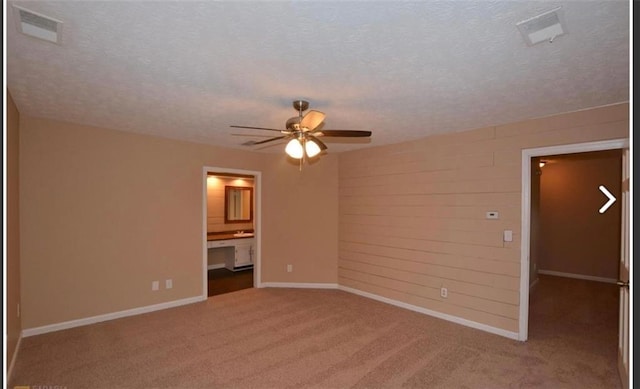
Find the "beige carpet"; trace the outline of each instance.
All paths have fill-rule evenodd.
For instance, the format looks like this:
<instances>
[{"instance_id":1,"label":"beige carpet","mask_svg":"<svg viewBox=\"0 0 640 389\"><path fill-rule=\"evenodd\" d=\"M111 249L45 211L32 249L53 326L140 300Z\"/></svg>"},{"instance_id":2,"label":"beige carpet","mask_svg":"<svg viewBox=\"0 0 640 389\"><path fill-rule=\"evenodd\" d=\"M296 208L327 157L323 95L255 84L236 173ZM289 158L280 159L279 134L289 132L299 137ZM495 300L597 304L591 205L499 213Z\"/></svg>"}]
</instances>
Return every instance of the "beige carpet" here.
<instances>
[{"instance_id":1,"label":"beige carpet","mask_svg":"<svg viewBox=\"0 0 640 389\"><path fill-rule=\"evenodd\" d=\"M278 289L248 289L209 298L206 302L27 338L23 339L9 388L18 385L75 388L596 388L621 388L616 368L617 290L615 286L588 281L562 279L546 276L533 294L529 342L519 342L336 290Z\"/></svg>"}]
</instances>

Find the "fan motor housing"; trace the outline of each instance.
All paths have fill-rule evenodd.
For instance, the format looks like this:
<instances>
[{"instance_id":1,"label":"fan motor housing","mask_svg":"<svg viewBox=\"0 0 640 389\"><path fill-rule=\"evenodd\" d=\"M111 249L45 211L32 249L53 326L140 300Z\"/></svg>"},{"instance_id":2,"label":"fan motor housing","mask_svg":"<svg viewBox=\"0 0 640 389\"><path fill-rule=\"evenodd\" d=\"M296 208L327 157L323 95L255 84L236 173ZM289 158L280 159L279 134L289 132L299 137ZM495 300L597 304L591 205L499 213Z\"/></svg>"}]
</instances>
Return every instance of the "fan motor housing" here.
<instances>
[{"instance_id":1,"label":"fan motor housing","mask_svg":"<svg viewBox=\"0 0 640 389\"><path fill-rule=\"evenodd\" d=\"M300 124L301 118L299 117L293 117L289 119L288 119L286 123L286 128L292 130L299 130L300 128Z\"/></svg>"}]
</instances>

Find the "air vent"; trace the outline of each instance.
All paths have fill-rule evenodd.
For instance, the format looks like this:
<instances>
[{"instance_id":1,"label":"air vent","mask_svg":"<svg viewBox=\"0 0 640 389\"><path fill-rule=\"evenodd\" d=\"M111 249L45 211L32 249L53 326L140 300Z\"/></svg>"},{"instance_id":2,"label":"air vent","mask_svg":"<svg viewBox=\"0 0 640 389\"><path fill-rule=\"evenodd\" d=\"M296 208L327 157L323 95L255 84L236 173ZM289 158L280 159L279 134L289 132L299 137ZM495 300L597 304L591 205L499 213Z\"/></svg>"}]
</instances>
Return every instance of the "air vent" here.
<instances>
[{"instance_id":1,"label":"air vent","mask_svg":"<svg viewBox=\"0 0 640 389\"><path fill-rule=\"evenodd\" d=\"M525 39L526 43L530 46L543 42L552 42L558 37L565 34L566 30L564 27L564 16L561 7L556 8L520 22L516 23L516 25Z\"/></svg>"},{"instance_id":2,"label":"air vent","mask_svg":"<svg viewBox=\"0 0 640 389\"><path fill-rule=\"evenodd\" d=\"M61 44L61 38L62 22L35 12L13 5L16 24L18 31L26 35L58 44Z\"/></svg>"}]
</instances>

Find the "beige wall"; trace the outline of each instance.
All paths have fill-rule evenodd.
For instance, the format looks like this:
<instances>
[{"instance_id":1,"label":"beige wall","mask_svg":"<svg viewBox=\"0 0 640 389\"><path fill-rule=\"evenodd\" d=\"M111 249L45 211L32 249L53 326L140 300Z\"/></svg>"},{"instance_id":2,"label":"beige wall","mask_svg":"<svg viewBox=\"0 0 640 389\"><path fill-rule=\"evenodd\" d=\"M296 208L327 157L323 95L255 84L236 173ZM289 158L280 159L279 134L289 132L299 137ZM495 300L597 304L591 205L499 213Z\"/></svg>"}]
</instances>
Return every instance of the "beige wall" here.
<instances>
[{"instance_id":1,"label":"beige wall","mask_svg":"<svg viewBox=\"0 0 640 389\"><path fill-rule=\"evenodd\" d=\"M608 199L597 189L602 184L617 198L621 198L621 185L622 163L621 150L611 150L545 158L551 161L542 168L540 198L540 237L537 250L539 254L539 270L549 271L617 280L620 251L621 229L621 202L617 201L602 215L597 211Z\"/></svg>"},{"instance_id":2,"label":"beige wall","mask_svg":"<svg viewBox=\"0 0 640 389\"><path fill-rule=\"evenodd\" d=\"M7 97L6 112L7 116L6 129L6 137L7 141L6 148L6 191L7 201L6 208L7 212L6 221L7 256L6 261L6 341L6 359L8 368L14 355L22 327L21 319L18 313L18 306L20 302L20 259L21 255L20 251L19 212L19 129L20 115L8 90Z\"/></svg>"},{"instance_id":3,"label":"beige wall","mask_svg":"<svg viewBox=\"0 0 640 389\"><path fill-rule=\"evenodd\" d=\"M27 329L202 295L203 265L203 166L262 171L262 282L337 282L337 156L327 154L318 162L299 171L297 165L288 162L283 153L271 154L247 152L48 120L22 115L20 126L20 214L23 328ZM173 289L151 292L151 281L173 278ZM287 273L283 263L293 263L294 272Z\"/></svg>"},{"instance_id":4,"label":"beige wall","mask_svg":"<svg viewBox=\"0 0 640 389\"><path fill-rule=\"evenodd\" d=\"M217 232L254 229L254 223L225 223L224 213L225 199L225 186L254 187L253 179L239 177L235 178L220 176L213 176L207 179L207 232Z\"/></svg>"},{"instance_id":5,"label":"beige wall","mask_svg":"<svg viewBox=\"0 0 640 389\"><path fill-rule=\"evenodd\" d=\"M339 169L339 281L341 285L512 332L518 332L520 275L521 167L522 149L629 137L628 103L596 109L446 135L435 136L412 142L360 150L341 154ZM514 242L503 242L503 230L514 230ZM499 220L485 220L486 211L499 211ZM448 298L440 298L440 287L448 287Z\"/></svg>"},{"instance_id":6,"label":"beige wall","mask_svg":"<svg viewBox=\"0 0 640 389\"><path fill-rule=\"evenodd\" d=\"M263 282L284 282L307 283L311 282L330 283L337 284L338 216L338 160L336 155L327 155L309 165L305 165L299 172L297 165L285 159L271 159L265 169L277 173L264 176L263 204L262 208L265 221L261 231L270 230L270 237L263 236L262 247L269 252L276 251L288 255L274 256L269 268L263 270ZM287 274L286 269L287 264L293 264L293 272ZM280 174L280 172L295 170L297 174Z\"/></svg>"}]
</instances>

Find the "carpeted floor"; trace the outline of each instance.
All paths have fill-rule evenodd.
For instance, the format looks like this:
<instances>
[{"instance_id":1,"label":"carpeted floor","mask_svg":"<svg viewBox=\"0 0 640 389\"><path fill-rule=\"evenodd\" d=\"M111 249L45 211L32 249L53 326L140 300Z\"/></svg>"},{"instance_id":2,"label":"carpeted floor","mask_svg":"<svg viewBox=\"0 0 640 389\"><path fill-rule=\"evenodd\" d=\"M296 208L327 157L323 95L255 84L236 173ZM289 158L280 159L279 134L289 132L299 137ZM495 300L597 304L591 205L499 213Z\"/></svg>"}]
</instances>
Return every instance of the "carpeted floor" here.
<instances>
[{"instance_id":1,"label":"carpeted floor","mask_svg":"<svg viewBox=\"0 0 640 389\"><path fill-rule=\"evenodd\" d=\"M515 341L337 290L281 289L246 289L209 298L206 302L30 337L23 339L9 388L20 385L67 388L423 388L621 388L616 368L617 286L595 282L543 276L531 299L530 339L526 342Z\"/></svg>"}]
</instances>

